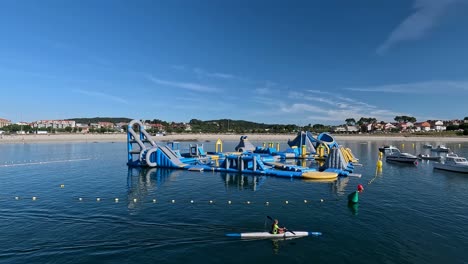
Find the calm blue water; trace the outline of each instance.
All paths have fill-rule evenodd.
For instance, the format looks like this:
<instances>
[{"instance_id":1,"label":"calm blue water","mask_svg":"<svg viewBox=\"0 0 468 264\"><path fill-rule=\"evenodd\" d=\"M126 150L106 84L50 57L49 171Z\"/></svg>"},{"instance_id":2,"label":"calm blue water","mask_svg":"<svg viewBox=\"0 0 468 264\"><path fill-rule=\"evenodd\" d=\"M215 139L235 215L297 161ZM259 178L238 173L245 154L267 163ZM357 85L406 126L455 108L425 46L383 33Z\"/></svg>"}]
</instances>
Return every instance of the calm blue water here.
<instances>
[{"instance_id":1,"label":"calm blue water","mask_svg":"<svg viewBox=\"0 0 468 264\"><path fill-rule=\"evenodd\" d=\"M129 171L126 165L126 143L34 144L0 145L0 173L1 183L0 206L0 263L315 263L468 263L468 175L441 171L433 171L431 163L421 162L417 166L388 163L384 161L382 174L376 177L375 168L380 142L339 142L351 148L364 166L355 169L363 178L349 177L330 183L321 183L270 177L259 177L207 172L202 173L170 170ZM291 230L318 231L323 232L322 237L309 237L290 240L261 240L247 241L225 237L224 233L262 231L268 223L266 215L277 218ZM358 208L348 208L345 196L354 190L359 182L365 186ZM434 142L406 143L403 150L415 154L430 152L421 148L424 143L438 144ZM452 143L446 145L457 153L468 156L468 143ZM225 151L232 150L236 143L227 141L224 146ZM214 142L204 143L206 151L214 151ZM401 142L388 142L402 148Z\"/></svg>"}]
</instances>

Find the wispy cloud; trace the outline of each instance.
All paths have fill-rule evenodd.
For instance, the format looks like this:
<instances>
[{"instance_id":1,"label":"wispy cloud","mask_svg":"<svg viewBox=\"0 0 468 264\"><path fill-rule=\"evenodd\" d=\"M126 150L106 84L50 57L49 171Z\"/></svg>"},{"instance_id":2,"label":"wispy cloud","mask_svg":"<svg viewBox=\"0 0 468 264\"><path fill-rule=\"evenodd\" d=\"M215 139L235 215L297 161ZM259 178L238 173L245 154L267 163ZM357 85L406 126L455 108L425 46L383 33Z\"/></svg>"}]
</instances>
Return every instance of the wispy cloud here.
<instances>
[{"instance_id":1,"label":"wispy cloud","mask_svg":"<svg viewBox=\"0 0 468 264\"><path fill-rule=\"evenodd\" d=\"M397 115L410 115L407 113L401 113L385 109L381 109L376 106L348 97L343 96L339 94L334 94L326 92L318 92L311 96L310 91L302 92L290 92L288 95L288 102L297 102L295 103L283 103L280 108L281 112L288 114L295 113L301 113L302 120L308 120L312 122L323 120L324 121L343 122L347 118L374 117L380 120L392 120Z\"/></svg>"},{"instance_id":2,"label":"wispy cloud","mask_svg":"<svg viewBox=\"0 0 468 264\"><path fill-rule=\"evenodd\" d=\"M218 92L221 90L218 88L209 86L196 83L188 82L171 81L159 79L149 75L147 75L147 79L156 84L161 85L174 87L193 91L200 92Z\"/></svg>"},{"instance_id":3,"label":"wispy cloud","mask_svg":"<svg viewBox=\"0 0 468 264\"><path fill-rule=\"evenodd\" d=\"M427 81L425 82L406 83L398 84L394 84L382 85L370 87L357 87L345 88L345 90L360 92L370 92L393 93L416 94L424 93L425 94L431 93L432 94L446 93L448 91L468 91L468 81Z\"/></svg>"},{"instance_id":4,"label":"wispy cloud","mask_svg":"<svg viewBox=\"0 0 468 264\"><path fill-rule=\"evenodd\" d=\"M258 88L254 89L254 93L258 95L267 95L272 93L272 89L265 87L261 88Z\"/></svg>"},{"instance_id":5,"label":"wispy cloud","mask_svg":"<svg viewBox=\"0 0 468 264\"><path fill-rule=\"evenodd\" d=\"M108 100L117 102L119 103L128 104L130 103L126 100L120 97L104 93L100 92L83 90L81 89L77 89L73 91L87 96L105 99Z\"/></svg>"},{"instance_id":6,"label":"wispy cloud","mask_svg":"<svg viewBox=\"0 0 468 264\"><path fill-rule=\"evenodd\" d=\"M391 33L385 41L377 48L376 52L381 55L386 53L391 47L398 43L406 41L418 40L430 31L438 21L444 14L449 6L462 0L416 0L413 5L415 11L401 22Z\"/></svg>"}]
</instances>

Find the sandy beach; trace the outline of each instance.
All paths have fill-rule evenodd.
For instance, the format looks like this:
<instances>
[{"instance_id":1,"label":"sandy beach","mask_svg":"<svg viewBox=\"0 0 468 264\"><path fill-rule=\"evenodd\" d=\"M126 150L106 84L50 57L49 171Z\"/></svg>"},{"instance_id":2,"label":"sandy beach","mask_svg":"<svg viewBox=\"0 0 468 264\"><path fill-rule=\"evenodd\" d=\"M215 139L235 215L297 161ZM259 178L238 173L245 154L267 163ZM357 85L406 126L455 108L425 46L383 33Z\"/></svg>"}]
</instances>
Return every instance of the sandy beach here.
<instances>
[{"instance_id":1,"label":"sandy beach","mask_svg":"<svg viewBox=\"0 0 468 264\"><path fill-rule=\"evenodd\" d=\"M125 142L128 136L123 132L118 134L60 134L38 135L0 135L0 144L29 143L54 143L85 142ZM438 137L385 135L333 135L336 141L382 141L382 143L389 141L424 142L468 142L468 136L452 137ZM229 134L176 134L178 135L156 136L152 137L156 142L179 141L191 141L208 142L216 141L218 138L224 141L238 141L241 135ZM249 141L263 141L286 142L295 138L297 134L247 134Z\"/></svg>"}]
</instances>

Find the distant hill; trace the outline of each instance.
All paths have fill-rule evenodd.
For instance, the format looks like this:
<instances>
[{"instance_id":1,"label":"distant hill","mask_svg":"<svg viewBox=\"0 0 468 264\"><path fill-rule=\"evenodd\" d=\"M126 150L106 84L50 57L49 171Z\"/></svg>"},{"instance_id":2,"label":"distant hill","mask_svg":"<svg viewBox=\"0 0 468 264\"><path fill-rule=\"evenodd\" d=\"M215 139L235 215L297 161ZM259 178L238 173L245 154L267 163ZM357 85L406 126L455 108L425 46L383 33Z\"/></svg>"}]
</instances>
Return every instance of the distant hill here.
<instances>
[{"instance_id":1,"label":"distant hill","mask_svg":"<svg viewBox=\"0 0 468 264\"><path fill-rule=\"evenodd\" d=\"M76 122L77 123L87 124L91 123L106 122L118 123L123 122L129 123L132 119L128 118L120 117L115 118L111 117L96 117L92 118L75 118L65 119L68 120L72 120Z\"/></svg>"}]
</instances>

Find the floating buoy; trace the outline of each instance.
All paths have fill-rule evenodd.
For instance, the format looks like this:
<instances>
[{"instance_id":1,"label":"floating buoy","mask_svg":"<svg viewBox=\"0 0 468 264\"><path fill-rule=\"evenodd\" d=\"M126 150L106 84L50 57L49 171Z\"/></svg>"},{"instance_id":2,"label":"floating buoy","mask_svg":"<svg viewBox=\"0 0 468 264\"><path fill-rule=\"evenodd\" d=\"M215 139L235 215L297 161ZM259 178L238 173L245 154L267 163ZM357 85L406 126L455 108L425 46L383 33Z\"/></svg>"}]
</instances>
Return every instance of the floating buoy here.
<instances>
[{"instance_id":1,"label":"floating buoy","mask_svg":"<svg viewBox=\"0 0 468 264\"><path fill-rule=\"evenodd\" d=\"M156 199L151 200L154 202L152 203L156 203Z\"/></svg>"},{"instance_id":2,"label":"floating buoy","mask_svg":"<svg viewBox=\"0 0 468 264\"><path fill-rule=\"evenodd\" d=\"M324 202L324 200L322 199L320 199L320 202Z\"/></svg>"},{"instance_id":3,"label":"floating buoy","mask_svg":"<svg viewBox=\"0 0 468 264\"><path fill-rule=\"evenodd\" d=\"M267 207L269 204L268 200L265 204Z\"/></svg>"},{"instance_id":4,"label":"floating buoy","mask_svg":"<svg viewBox=\"0 0 468 264\"><path fill-rule=\"evenodd\" d=\"M250 204L250 201L245 202L248 204Z\"/></svg>"},{"instance_id":5,"label":"floating buoy","mask_svg":"<svg viewBox=\"0 0 468 264\"><path fill-rule=\"evenodd\" d=\"M66 185L62 184L61 183L60 188L64 188L64 186Z\"/></svg>"},{"instance_id":6,"label":"floating buoy","mask_svg":"<svg viewBox=\"0 0 468 264\"><path fill-rule=\"evenodd\" d=\"M32 198L33 202L34 201L37 199L34 195Z\"/></svg>"},{"instance_id":7,"label":"floating buoy","mask_svg":"<svg viewBox=\"0 0 468 264\"><path fill-rule=\"evenodd\" d=\"M231 204L231 201L229 199L228 204Z\"/></svg>"},{"instance_id":8,"label":"floating buoy","mask_svg":"<svg viewBox=\"0 0 468 264\"><path fill-rule=\"evenodd\" d=\"M80 197L80 198L77 199L80 201L84 200Z\"/></svg>"},{"instance_id":9,"label":"floating buoy","mask_svg":"<svg viewBox=\"0 0 468 264\"><path fill-rule=\"evenodd\" d=\"M211 204L214 202L211 200L208 202Z\"/></svg>"},{"instance_id":10,"label":"floating buoy","mask_svg":"<svg viewBox=\"0 0 468 264\"><path fill-rule=\"evenodd\" d=\"M171 200L172 203L176 203L175 202L174 198L173 200Z\"/></svg>"},{"instance_id":11,"label":"floating buoy","mask_svg":"<svg viewBox=\"0 0 468 264\"><path fill-rule=\"evenodd\" d=\"M96 198L96 200L98 203L101 199L100 198Z\"/></svg>"},{"instance_id":12,"label":"floating buoy","mask_svg":"<svg viewBox=\"0 0 468 264\"><path fill-rule=\"evenodd\" d=\"M115 198L115 202L118 203L119 201L119 199L117 198Z\"/></svg>"},{"instance_id":13,"label":"floating buoy","mask_svg":"<svg viewBox=\"0 0 468 264\"><path fill-rule=\"evenodd\" d=\"M135 199L134 197L133 202L136 203L137 201L136 197Z\"/></svg>"},{"instance_id":14,"label":"floating buoy","mask_svg":"<svg viewBox=\"0 0 468 264\"><path fill-rule=\"evenodd\" d=\"M195 202L193 200L189 200L191 201L189 202L193 204Z\"/></svg>"},{"instance_id":15,"label":"floating buoy","mask_svg":"<svg viewBox=\"0 0 468 264\"><path fill-rule=\"evenodd\" d=\"M377 167L377 168L381 169L383 164L381 160L378 160L376 165Z\"/></svg>"},{"instance_id":16,"label":"floating buoy","mask_svg":"<svg viewBox=\"0 0 468 264\"><path fill-rule=\"evenodd\" d=\"M17 196L16 195L15 200L19 200L19 197Z\"/></svg>"},{"instance_id":17,"label":"floating buoy","mask_svg":"<svg viewBox=\"0 0 468 264\"><path fill-rule=\"evenodd\" d=\"M304 199L304 203L307 203L309 201L305 200Z\"/></svg>"},{"instance_id":18,"label":"floating buoy","mask_svg":"<svg viewBox=\"0 0 468 264\"><path fill-rule=\"evenodd\" d=\"M286 204L290 203L286 200L285 203Z\"/></svg>"}]
</instances>

